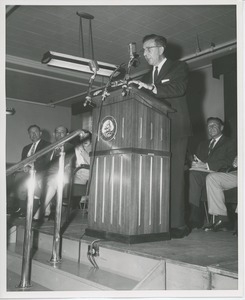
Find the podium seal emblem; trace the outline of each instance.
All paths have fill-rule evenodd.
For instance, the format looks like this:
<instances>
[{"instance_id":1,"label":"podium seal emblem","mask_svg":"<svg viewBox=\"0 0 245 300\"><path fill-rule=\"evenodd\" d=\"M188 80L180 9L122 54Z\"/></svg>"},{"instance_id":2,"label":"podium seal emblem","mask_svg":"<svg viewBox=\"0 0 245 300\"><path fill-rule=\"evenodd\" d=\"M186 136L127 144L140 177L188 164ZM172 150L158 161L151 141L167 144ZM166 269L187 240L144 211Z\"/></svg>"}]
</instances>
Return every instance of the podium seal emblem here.
<instances>
[{"instance_id":1,"label":"podium seal emblem","mask_svg":"<svg viewBox=\"0 0 245 300\"><path fill-rule=\"evenodd\" d=\"M100 137L105 141L110 141L115 138L117 131L117 123L114 117L110 116L106 116L101 122L100 127Z\"/></svg>"}]
</instances>

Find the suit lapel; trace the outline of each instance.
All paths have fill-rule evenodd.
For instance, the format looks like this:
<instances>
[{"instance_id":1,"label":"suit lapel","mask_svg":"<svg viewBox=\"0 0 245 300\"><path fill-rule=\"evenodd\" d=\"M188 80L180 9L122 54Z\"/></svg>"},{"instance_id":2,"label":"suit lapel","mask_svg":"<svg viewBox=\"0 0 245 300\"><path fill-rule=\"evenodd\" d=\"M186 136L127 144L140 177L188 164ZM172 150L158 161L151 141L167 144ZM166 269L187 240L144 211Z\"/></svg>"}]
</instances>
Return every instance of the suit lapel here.
<instances>
[{"instance_id":1,"label":"suit lapel","mask_svg":"<svg viewBox=\"0 0 245 300\"><path fill-rule=\"evenodd\" d=\"M170 60L168 58L162 67L157 77L156 82L156 83L160 83L163 78L167 75L173 64L174 63ZM144 82L153 82L153 67L152 67L149 73L146 74L144 78L145 78Z\"/></svg>"},{"instance_id":2,"label":"suit lapel","mask_svg":"<svg viewBox=\"0 0 245 300\"><path fill-rule=\"evenodd\" d=\"M27 154L31 148L33 143L32 143L30 144L29 144L26 150L27 150Z\"/></svg>"},{"instance_id":3,"label":"suit lapel","mask_svg":"<svg viewBox=\"0 0 245 300\"><path fill-rule=\"evenodd\" d=\"M160 72L157 77L157 82L159 82L167 75L173 64L173 62L171 60L167 59L165 63L163 65L160 71Z\"/></svg>"},{"instance_id":4,"label":"suit lapel","mask_svg":"<svg viewBox=\"0 0 245 300\"><path fill-rule=\"evenodd\" d=\"M151 83L152 83L153 78L152 77L152 70L154 69L150 69L150 71L145 75L144 76L144 82Z\"/></svg>"},{"instance_id":5,"label":"suit lapel","mask_svg":"<svg viewBox=\"0 0 245 300\"><path fill-rule=\"evenodd\" d=\"M36 149L35 153L42 149L43 148L42 145L42 139L41 139L36 148Z\"/></svg>"},{"instance_id":6,"label":"suit lapel","mask_svg":"<svg viewBox=\"0 0 245 300\"><path fill-rule=\"evenodd\" d=\"M23 159L27 158L28 153L30 150L32 146L32 142L31 144L27 145L25 149L25 152L23 157L25 157Z\"/></svg>"},{"instance_id":7,"label":"suit lapel","mask_svg":"<svg viewBox=\"0 0 245 300\"><path fill-rule=\"evenodd\" d=\"M223 134L222 136L219 140L215 145L213 149L211 150L209 155L210 155L221 146L222 146L225 141L225 138Z\"/></svg>"},{"instance_id":8,"label":"suit lapel","mask_svg":"<svg viewBox=\"0 0 245 300\"><path fill-rule=\"evenodd\" d=\"M41 144L42 140L40 140L36 148L36 152L38 152L40 150L41 146L42 142Z\"/></svg>"}]
</instances>

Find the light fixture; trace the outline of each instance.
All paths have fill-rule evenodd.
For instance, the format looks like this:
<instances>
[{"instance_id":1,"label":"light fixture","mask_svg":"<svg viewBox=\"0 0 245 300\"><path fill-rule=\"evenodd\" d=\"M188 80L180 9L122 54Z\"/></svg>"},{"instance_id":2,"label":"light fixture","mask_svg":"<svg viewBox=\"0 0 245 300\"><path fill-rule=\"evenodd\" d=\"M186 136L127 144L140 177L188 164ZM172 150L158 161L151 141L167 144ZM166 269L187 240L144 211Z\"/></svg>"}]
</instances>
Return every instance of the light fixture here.
<instances>
[{"instance_id":1,"label":"light fixture","mask_svg":"<svg viewBox=\"0 0 245 300\"><path fill-rule=\"evenodd\" d=\"M90 63L91 59L88 59L74 56L60 53L51 51L49 51L44 54L42 61L42 63L46 64L50 66L58 67L88 73L93 74L93 70L92 72L90 68ZM105 76L109 77L117 67L116 65L108 63L97 61L99 68L97 72L98 75Z\"/></svg>"},{"instance_id":2,"label":"light fixture","mask_svg":"<svg viewBox=\"0 0 245 300\"><path fill-rule=\"evenodd\" d=\"M60 53L51 51L46 52L43 57L42 62L50 66L58 67L83 72L89 73L94 75L95 71L92 67L96 65L96 75L106 76L109 77L114 71L117 67L116 65L97 61L94 60L93 36L92 35L92 23L91 23L94 18L95 17L87 13L81 12L76 12L77 16L79 16L80 25L79 30L80 28L80 32L82 51L82 57L77 57L70 55ZM91 59L84 58L85 54L84 49L84 38L82 22L83 18L84 19L89 21L89 42L91 53Z\"/></svg>"},{"instance_id":3,"label":"light fixture","mask_svg":"<svg viewBox=\"0 0 245 300\"><path fill-rule=\"evenodd\" d=\"M198 34L196 34L196 54L200 53L202 50L200 46L200 43Z\"/></svg>"},{"instance_id":4,"label":"light fixture","mask_svg":"<svg viewBox=\"0 0 245 300\"><path fill-rule=\"evenodd\" d=\"M14 115L15 113L15 109L13 108L6 108L6 115Z\"/></svg>"}]
</instances>

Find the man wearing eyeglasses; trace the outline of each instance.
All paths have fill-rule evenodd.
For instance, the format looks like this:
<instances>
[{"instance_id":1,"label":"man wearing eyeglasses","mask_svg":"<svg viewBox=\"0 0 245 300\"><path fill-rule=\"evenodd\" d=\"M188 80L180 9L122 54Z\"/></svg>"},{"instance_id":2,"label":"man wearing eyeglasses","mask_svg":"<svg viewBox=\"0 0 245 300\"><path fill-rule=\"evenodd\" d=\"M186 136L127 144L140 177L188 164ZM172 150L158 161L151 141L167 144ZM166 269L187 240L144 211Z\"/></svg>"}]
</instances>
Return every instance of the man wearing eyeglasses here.
<instances>
[{"instance_id":1,"label":"man wearing eyeglasses","mask_svg":"<svg viewBox=\"0 0 245 300\"><path fill-rule=\"evenodd\" d=\"M188 68L185 62L175 61L166 58L165 53L167 42L166 38L153 34L143 37L143 43L144 57L148 63L153 68L140 80L133 80L129 82L138 85L138 89L143 89L157 98L167 100L176 112L169 115L171 122L171 176L170 180L171 184L170 188L171 226L171 238L181 238L189 234L189 230L185 223L184 217L185 213L184 188L184 168L188 137L191 135L191 125L186 100L186 93L188 78Z\"/></svg>"}]
</instances>

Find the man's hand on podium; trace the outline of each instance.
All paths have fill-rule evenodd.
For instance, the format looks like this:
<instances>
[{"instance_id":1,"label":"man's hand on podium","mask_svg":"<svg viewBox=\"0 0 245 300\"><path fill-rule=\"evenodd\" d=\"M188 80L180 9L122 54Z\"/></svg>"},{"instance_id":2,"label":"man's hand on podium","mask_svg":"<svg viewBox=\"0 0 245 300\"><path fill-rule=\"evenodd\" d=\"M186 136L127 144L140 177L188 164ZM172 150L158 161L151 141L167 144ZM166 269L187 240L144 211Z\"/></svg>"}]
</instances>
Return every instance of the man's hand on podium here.
<instances>
[{"instance_id":1,"label":"man's hand on podium","mask_svg":"<svg viewBox=\"0 0 245 300\"><path fill-rule=\"evenodd\" d=\"M138 84L138 89L144 88L151 91L154 89L154 85L152 84L148 84L144 83L139 80L132 80L128 82L128 86L129 85L132 83L136 84L137 86Z\"/></svg>"}]
</instances>

